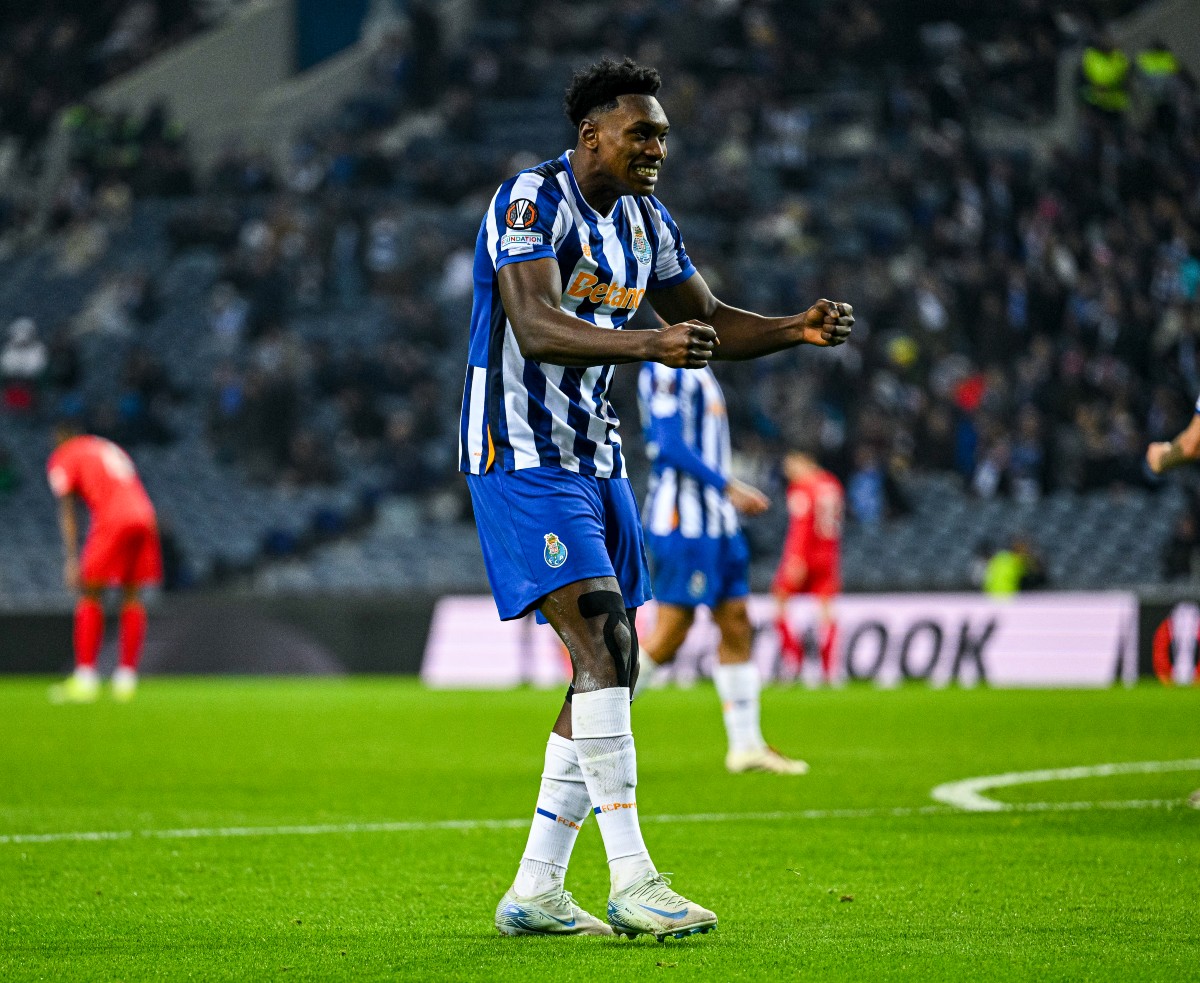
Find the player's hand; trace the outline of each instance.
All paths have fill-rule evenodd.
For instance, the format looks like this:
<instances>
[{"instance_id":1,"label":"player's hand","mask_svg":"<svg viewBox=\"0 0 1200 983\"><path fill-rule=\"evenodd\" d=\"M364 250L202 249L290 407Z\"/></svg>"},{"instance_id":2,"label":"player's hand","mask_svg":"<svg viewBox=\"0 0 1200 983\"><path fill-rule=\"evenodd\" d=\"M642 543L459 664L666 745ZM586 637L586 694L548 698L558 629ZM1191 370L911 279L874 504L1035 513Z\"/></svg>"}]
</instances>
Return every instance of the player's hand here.
<instances>
[{"instance_id":1,"label":"player's hand","mask_svg":"<svg viewBox=\"0 0 1200 983\"><path fill-rule=\"evenodd\" d=\"M1171 446L1171 442L1156 442L1149 445L1146 452L1146 461L1149 468L1154 474L1159 475L1163 473L1162 463Z\"/></svg>"},{"instance_id":2,"label":"player's hand","mask_svg":"<svg viewBox=\"0 0 1200 983\"><path fill-rule=\"evenodd\" d=\"M850 304L821 299L802 315L804 342L810 344L825 347L832 347L842 344L848 339L854 322L853 309Z\"/></svg>"},{"instance_id":3,"label":"player's hand","mask_svg":"<svg viewBox=\"0 0 1200 983\"><path fill-rule=\"evenodd\" d=\"M674 368L700 369L705 367L713 356L714 347L719 344L715 329L699 321L689 320L661 328L657 331L659 351L652 360Z\"/></svg>"},{"instance_id":4,"label":"player's hand","mask_svg":"<svg viewBox=\"0 0 1200 983\"><path fill-rule=\"evenodd\" d=\"M65 586L70 590L77 590L80 585L80 576L78 560L73 557L69 557L64 561L63 572L63 578Z\"/></svg>"},{"instance_id":5,"label":"player's hand","mask_svg":"<svg viewBox=\"0 0 1200 983\"><path fill-rule=\"evenodd\" d=\"M760 490L749 484L736 479L730 479L726 485L726 494L736 511L740 514L750 516L756 516L766 511L770 504L768 497Z\"/></svg>"}]
</instances>

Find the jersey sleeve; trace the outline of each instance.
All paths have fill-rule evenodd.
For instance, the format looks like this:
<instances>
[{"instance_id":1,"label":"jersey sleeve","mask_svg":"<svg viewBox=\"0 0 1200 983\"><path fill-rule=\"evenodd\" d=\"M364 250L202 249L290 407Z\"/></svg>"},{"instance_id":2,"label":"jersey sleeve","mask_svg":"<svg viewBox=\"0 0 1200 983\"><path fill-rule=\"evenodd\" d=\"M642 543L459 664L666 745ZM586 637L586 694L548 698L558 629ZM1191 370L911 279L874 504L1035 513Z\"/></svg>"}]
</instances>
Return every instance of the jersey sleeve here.
<instances>
[{"instance_id":1,"label":"jersey sleeve","mask_svg":"<svg viewBox=\"0 0 1200 983\"><path fill-rule=\"evenodd\" d=\"M704 462L684 441L680 396L685 377L684 370L661 370L656 365L653 377L653 390L650 396L647 432L647 453L653 461L690 475L702 483L723 492L727 484L727 478Z\"/></svg>"},{"instance_id":2,"label":"jersey sleeve","mask_svg":"<svg viewBox=\"0 0 1200 983\"><path fill-rule=\"evenodd\" d=\"M1195 407L1195 413L1200 415L1200 398L1198 398Z\"/></svg>"},{"instance_id":3,"label":"jersey sleeve","mask_svg":"<svg viewBox=\"0 0 1200 983\"><path fill-rule=\"evenodd\" d=\"M487 224L489 249L493 265L497 271L509 263L544 258L554 258L556 235L561 237L563 224L560 213L563 202L561 191L553 180L533 172L523 172L501 186L492 202Z\"/></svg>"},{"instance_id":4,"label":"jersey sleeve","mask_svg":"<svg viewBox=\"0 0 1200 983\"><path fill-rule=\"evenodd\" d=\"M661 203L652 198L648 209L656 231L656 245L653 265L647 285L648 289L662 288L684 282L697 271L687 254L679 228Z\"/></svg>"}]
</instances>

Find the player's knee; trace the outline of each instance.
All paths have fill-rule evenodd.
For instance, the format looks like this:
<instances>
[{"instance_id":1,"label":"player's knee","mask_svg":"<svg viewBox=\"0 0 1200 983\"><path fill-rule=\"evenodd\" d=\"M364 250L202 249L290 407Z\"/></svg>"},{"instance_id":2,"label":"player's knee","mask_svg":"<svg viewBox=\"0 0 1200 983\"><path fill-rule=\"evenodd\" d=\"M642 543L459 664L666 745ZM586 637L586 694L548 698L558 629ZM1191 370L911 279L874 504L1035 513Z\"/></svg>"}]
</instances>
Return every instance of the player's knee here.
<instances>
[{"instance_id":1,"label":"player's knee","mask_svg":"<svg viewBox=\"0 0 1200 983\"><path fill-rule=\"evenodd\" d=\"M580 613L596 633L595 646L604 648L614 665L618 686L629 687L633 678L637 654L636 634L627 615L622 594L612 591L592 591L579 597L578 604Z\"/></svg>"},{"instance_id":2,"label":"player's knee","mask_svg":"<svg viewBox=\"0 0 1200 983\"><path fill-rule=\"evenodd\" d=\"M730 611L724 611L718 619L718 626L724 639L727 644L749 644L754 633L745 606L740 606Z\"/></svg>"}]
</instances>

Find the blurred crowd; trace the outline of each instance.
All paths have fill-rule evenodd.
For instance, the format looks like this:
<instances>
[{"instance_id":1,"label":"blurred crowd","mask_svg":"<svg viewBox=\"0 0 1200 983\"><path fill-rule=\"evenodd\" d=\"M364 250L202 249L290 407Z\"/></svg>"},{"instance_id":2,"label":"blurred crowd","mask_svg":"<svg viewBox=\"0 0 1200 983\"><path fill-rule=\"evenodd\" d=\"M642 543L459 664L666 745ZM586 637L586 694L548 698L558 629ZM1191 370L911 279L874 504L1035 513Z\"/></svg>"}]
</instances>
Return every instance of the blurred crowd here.
<instances>
[{"instance_id":1,"label":"blurred crowd","mask_svg":"<svg viewBox=\"0 0 1200 983\"><path fill-rule=\"evenodd\" d=\"M788 353L754 364L722 366L741 467L761 476L798 431L818 432L828 463L846 480L851 517L869 526L906 511L905 479L926 472L954 472L975 495L1033 501L1055 489L1091 490L1143 483L1139 457L1146 440L1175 432L1200 389L1200 114L1195 83L1163 43L1122 53L1105 26L1137 3L1044 0L901 2L810 0L801 17L768 0L663 0L612 4L481 0L472 32L449 42L434 3L412 2L378 34L368 86L330 119L315 120L282 160L235 143L202 175L164 106L135 121L79 105L69 113L73 164L55 199L52 222L65 269L83 269L104 252L106 235L143 196L180 199L166 233L176 255L199 246L218 253L221 271L207 298L207 348L214 370L183 394L169 367L135 345L111 425L144 440L170 440L167 406L185 397L203 405L211 446L264 480L337 482L352 468L376 468L390 491L458 495L454 447L475 229L489 197L502 179L570 144L564 121L522 127L522 114L552 121L570 65L625 52L661 68L673 150L661 191L705 277L725 301L776 314L799 309L820 295L851 299L858 319L852 342L835 353ZM132 332L157 317L159 284L140 269L108 280L70 327L51 332L41 372L61 394L81 369L70 351L77 330ZM1078 129L1066 145L1051 145L1035 128L1055 114L1056 68L1063 51L1076 52ZM195 5L143 4L156 10L142 53L197 23ZM137 3L100 3L76 33L104 37ZM125 63L91 44L82 89ZM295 327L317 316L345 321L346 339L319 337ZM42 45L54 20L28 14L7 26ZM999 143L989 135L1016 122L1031 136ZM22 399L5 367L5 405L17 412ZM367 309L382 313L382 330L355 329ZM0 53L0 88L12 85L14 59ZM28 345L29 325L12 324L8 346ZM60 109L80 88L51 98ZM28 140L45 129L22 122Z\"/></svg>"}]
</instances>

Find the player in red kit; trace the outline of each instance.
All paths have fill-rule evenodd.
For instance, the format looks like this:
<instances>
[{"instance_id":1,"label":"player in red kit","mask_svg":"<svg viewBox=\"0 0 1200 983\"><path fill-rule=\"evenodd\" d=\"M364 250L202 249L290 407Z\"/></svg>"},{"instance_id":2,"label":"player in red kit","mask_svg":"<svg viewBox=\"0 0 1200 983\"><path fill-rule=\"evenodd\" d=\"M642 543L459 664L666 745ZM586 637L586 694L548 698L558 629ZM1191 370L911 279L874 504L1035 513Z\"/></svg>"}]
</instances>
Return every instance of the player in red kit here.
<instances>
[{"instance_id":1,"label":"player in red kit","mask_svg":"<svg viewBox=\"0 0 1200 983\"><path fill-rule=\"evenodd\" d=\"M119 622L119 663L112 680L113 697L126 702L136 691L137 669L146 630L146 614L140 598L141 588L162 583L162 558L155 511L128 454L110 440L83 434L72 424L60 424L55 431L56 448L47 464L47 479L60 504L60 524L65 551L64 580L69 589L80 591L74 618L75 673L64 683L51 688L53 702L90 702L96 698L100 686L95 663L103 641L104 617L100 596L107 587L120 586L124 593ZM80 553L76 500L84 503L91 521Z\"/></svg>"},{"instance_id":2,"label":"player in red kit","mask_svg":"<svg viewBox=\"0 0 1200 983\"><path fill-rule=\"evenodd\" d=\"M840 589L840 547L844 510L844 490L837 478L818 464L813 455L804 450L792 449L784 457L784 473L788 482L787 501L789 524L781 559L772 587L777 603L776 625L783 659L799 669L804 659L803 646L787 621L787 600L797 594L812 594L817 598L819 615L819 650L823 675L826 683L835 679L834 653L836 630L832 601Z\"/></svg>"}]
</instances>

